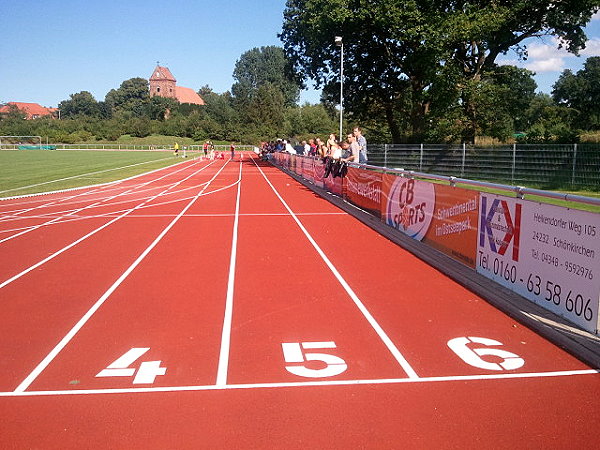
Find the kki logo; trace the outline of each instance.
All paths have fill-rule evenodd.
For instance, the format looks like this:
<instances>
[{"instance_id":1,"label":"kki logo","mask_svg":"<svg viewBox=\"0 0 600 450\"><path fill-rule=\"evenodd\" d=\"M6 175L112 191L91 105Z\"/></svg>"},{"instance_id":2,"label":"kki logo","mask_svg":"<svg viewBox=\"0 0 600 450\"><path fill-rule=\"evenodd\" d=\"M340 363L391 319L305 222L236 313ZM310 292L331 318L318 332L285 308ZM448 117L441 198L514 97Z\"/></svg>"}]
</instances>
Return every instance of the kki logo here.
<instances>
[{"instance_id":1,"label":"kki logo","mask_svg":"<svg viewBox=\"0 0 600 450\"><path fill-rule=\"evenodd\" d=\"M516 262L519 260L520 231L521 225L521 204L515 202L512 214L509 206L507 200L502 200L498 198L494 199L489 208L487 207L488 201L488 197L481 194L480 222L479 233L479 247L485 247L486 239L492 252L501 255L505 254L511 242L513 243L512 250L512 260Z\"/></svg>"},{"instance_id":2,"label":"kki logo","mask_svg":"<svg viewBox=\"0 0 600 450\"><path fill-rule=\"evenodd\" d=\"M435 205L435 192L433 184L425 182L418 182L413 179L407 179L402 177L398 177L391 186L387 206L387 224L405 233L416 240L422 240L429 228L432 218Z\"/></svg>"}]
</instances>

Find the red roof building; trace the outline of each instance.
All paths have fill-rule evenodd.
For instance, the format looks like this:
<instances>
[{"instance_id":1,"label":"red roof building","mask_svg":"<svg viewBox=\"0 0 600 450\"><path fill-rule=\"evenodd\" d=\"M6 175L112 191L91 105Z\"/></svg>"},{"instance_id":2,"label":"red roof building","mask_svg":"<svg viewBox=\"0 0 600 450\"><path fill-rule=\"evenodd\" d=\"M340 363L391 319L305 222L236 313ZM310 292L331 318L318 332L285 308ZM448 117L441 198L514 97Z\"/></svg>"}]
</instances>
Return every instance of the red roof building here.
<instances>
[{"instance_id":1,"label":"red roof building","mask_svg":"<svg viewBox=\"0 0 600 450\"><path fill-rule=\"evenodd\" d=\"M9 102L4 106L0 107L0 114L7 114L11 111L11 107L15 107L19 110L23 112L24 118L28 120L35 119L42 117L49 116L54 117L58 110L57 108L47 108L40 105L36 103L14 102Z\"/></svg>"},{"instance_id":2,"label":"red roof building","mask_svg":"<svg viewBox=\"0 0 600 450\"><path fill-rule=\"evenodd\" d=\"M179 86L176 85L176 80L168 68L157 65L153 72L153 73L149 80L150 88L150 96L158 96L175 99L182 103L187 103L199 105L203 105L205 104L203 100L193 89Z\"/></svg>"}]
</instances>

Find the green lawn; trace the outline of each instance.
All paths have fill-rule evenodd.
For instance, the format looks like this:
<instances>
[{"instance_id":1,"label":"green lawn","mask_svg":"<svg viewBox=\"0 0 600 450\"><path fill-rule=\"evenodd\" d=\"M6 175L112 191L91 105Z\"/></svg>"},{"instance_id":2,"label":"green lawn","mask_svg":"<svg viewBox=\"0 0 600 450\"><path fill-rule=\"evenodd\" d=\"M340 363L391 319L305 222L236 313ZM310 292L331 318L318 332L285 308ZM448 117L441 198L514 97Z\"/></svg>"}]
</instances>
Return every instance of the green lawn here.
<instances>
[{"instance_id":1,"label":"green lawn","mask_svg":"<svg viewBox=\"0 0 600 450\"><path fill-rule=\"evenodd\" d=\"M181 162L182 158L176 158L169 152L140 152L57 150L2 150L0 154L0 197L6 197L41 192L45 192L69 188L96 184L125 178L142 173Z\"/></svg>"}]
</instances>

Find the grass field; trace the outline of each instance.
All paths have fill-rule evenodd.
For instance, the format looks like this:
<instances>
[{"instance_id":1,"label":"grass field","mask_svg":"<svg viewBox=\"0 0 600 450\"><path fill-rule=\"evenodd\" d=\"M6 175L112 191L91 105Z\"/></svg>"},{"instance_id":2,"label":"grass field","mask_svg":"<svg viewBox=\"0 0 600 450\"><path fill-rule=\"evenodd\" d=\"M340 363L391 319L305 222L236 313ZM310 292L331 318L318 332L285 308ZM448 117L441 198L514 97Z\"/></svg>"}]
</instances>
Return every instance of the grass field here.
<instances>
[{"instance_id":1,"label":"grass field","mask_svg":"<svg viewBox=\"0 0 600 450\"><path fill-rule=\"evenodd\" d=\"M181 158L176 158L169 152L74 151L21 150L19 151L5 150L0 152L0 197L5 197L58 190L107 182L125 178L183 161Z\"/></svg>"}]
</instances>

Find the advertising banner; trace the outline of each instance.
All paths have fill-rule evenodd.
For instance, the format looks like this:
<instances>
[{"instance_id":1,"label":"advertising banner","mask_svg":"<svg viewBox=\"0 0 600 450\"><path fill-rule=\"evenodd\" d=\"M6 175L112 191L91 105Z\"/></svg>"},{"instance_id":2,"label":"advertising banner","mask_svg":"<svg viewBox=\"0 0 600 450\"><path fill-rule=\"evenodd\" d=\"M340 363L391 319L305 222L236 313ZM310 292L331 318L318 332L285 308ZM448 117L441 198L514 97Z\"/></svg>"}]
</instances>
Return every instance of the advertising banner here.
<instances>
[{"instance_id":1,"label":"advertising banner","mask_svg":"<svg viewBox=\"0 0 600 450\"><path fill-rule=\"evenodd\" d=\"M303 157L303 177L307 180L311 182L314 182L314 180L313 159L309 157L305 157L304 159Z\"/></svg>"},{"instance_id":2,"label":"advertising banner","mask_svg":"<svg viewBox=\"0 0 600 450\"><path fill-rule=\"evenodd\" d=\"M475 268L479 196L478 192L411 179L389 174L383 174L383 183L382 220L387 224L415 239L421 241L470 267Z\"/></svg>"},{"instance_id":3,"label":"advertising banner","mask_svg":"<svg viewBox=\"0 0 600 450\"><path fill-rule=\"evenodd\" d=\"M296 156L291 154L289 154L287 155L289 162L289 166L288 166L290 171L296 173Z\"/></svg>"},{"instance_id":4,"label":"advertising banner","mask_svg":"<svg viewBox=\"0 0 600 450\"><path fill-rule=\"evenodd\" d=\"M346 176L346 191L345 193L347 200L378 217L381 215L381 203L382 175L381 173L352 167L348 167L348 172Z\"/></svg>"},{"instance_id":5,"label":"advertising banner","mask_svg":"<svg viewBox=\"0 0 600 450\"><path fill-rule=\"evenodd\" d=\"M319 159L315 159L313 168L314 170L314 181L315 185L321 188L325 187L324 186L324 180L325 166L323 162Z\"/></svg>"},{"instance_id":6,"label":"advertising banner","mask_svg":"<svg viewBox=\"0 0 600 450\"><path fill-rule=\"evenodd\" d=\"M599 327L598 306L600 299L600 221L600 215L593 213L495 195L480 193L479 234L477 244L477 271L523 296L590 331L596 333Z\"/></svg>"},{"instance_id":7,"label":"advertising banner","mask_svg":"<svg viewBox=\"0 0 600 450\"><path fill-rule=\"evenodd\" d=\"M324 186L328 191L337 195L342 195L343 181L343 177L335 177L330 173L329 176L324 178Z\"/></svg>"}]
</instances>

